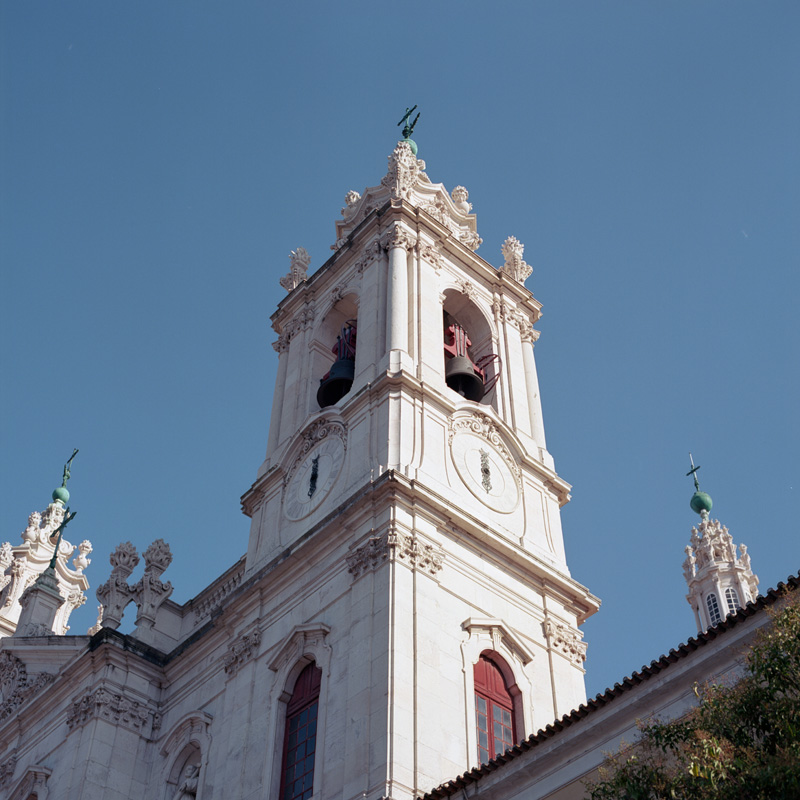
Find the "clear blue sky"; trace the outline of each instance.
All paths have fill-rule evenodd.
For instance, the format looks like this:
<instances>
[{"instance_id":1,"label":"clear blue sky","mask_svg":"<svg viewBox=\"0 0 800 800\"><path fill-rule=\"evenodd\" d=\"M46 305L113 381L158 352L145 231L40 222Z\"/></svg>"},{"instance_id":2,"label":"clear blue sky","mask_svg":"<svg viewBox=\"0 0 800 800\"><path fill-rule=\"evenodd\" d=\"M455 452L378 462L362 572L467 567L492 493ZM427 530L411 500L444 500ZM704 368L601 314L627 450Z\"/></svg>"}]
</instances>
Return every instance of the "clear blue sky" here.
<instances>
[{"instance_id":1,"label":"clear blue sky","mask_svg":"<svg viewBox=\"0 0 800 800\"><path fill-rule=\"evenodd\" d=\"M83 633L96 619L94 589L109 576L108 553L126 539L143 551L157 536L168 540L176 558L167 573L177 602L185 602L245 552L249 527L238 506L264 455L276 363L269 324L292 248L305 246L316 269L328 258L345 192L379 182L405 106L418 103L423 114L415 136L432 180L468 187L484 243L478 253L497 266L504 238L518 236L535 271L527 284L545 307L537 354L549 447L574 496L562 515L572 575L604 600L602 609L588 624L587 690L593 695L695 633L680 564L695 516L689 509L688 451L692 449L719 519L748 546L763 589L800 569L798 257L800 250L800 3L723 0L368 3L130 2L32 2L2 5L2 303L0 307L2 492L0 539L17 543L31 511L44 508L73 447L80 447L70 487L77 516L68 538L94 542L89 601L72 619L73 632Z\"/></svg>"}]
</instances>

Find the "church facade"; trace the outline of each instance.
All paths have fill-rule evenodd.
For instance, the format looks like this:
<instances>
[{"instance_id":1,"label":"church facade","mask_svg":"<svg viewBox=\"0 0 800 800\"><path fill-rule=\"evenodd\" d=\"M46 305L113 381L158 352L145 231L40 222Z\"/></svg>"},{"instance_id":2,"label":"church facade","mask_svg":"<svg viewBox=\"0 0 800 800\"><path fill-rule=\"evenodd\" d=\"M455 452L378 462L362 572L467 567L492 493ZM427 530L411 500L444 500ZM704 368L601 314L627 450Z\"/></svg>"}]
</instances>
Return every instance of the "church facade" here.
<instances>
[{"instance_id":1,"label":"church facade","mask_svg":"<svg viewBox=\"0 0 800 800\"><path fill-rule=\"evenodd\" d=\"M433 798L452 794L446 781L470 772L469 793L486 784L506 752L561 718L568 719L585 701L581 623L599 608L599 601L569 574L558 511L569 498L569 485L557 474L546 446L534 353L540 305L523 284L530 273L520 242L509 236L499 269L475 254L481 241L465 188L431 183L411 141L402 141L389 157L388 171L377 186L347 194L331 258L311 276L305 250L292 252L289 272L280 282L288 292L272 318L279 362L265 459L241 503L252 524L246 555L183 606L172 601L162 577L172 557L161 539L144 551L145 573L135 585L128 582L140 556L129 542L112 554L112 573L98 590L102 617L87 636L65 635L69 610L82 600L88 541L69 567L72 546L52 538L64 519L63 496L30 520L21 546L1 550L6 581L0 590L0 795L15 800L38 798L209 800L225 797L291 800L412 800L440 786ZM728 598L701 535L687 556L690 602L700 616L711 585ZM739 589L738 604L756 596L748 561L728 570ZM522 790L518 770L509 765L503 774L516 777L495 795L507 798ZM130 636L117 632L123 613L136 606L136 629ZM579 774L574 767L558 779L564 787ZM731 556L726 539L719 558Z\"/></svg>"}]
</instances>

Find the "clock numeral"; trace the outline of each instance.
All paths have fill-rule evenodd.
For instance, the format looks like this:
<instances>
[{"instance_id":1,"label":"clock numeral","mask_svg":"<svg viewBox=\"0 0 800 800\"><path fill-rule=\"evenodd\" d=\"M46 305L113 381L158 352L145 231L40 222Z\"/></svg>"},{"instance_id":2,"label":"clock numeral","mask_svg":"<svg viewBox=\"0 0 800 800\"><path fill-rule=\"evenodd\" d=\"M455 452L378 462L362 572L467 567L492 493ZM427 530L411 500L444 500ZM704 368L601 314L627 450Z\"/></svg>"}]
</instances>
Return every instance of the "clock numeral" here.
<instances>
[{"instance_id":1,"label":"clock numeral","mask_svg":"<svg viewBox=\"0 0 800 800\"><path fill-rule=\"evenodd\" d=\"M488 493L492 490L491 479L491 472L490 468L489 455L487 451L482 448L480 450L482 485L485 491Z\"/></svg>"}]
</instances>

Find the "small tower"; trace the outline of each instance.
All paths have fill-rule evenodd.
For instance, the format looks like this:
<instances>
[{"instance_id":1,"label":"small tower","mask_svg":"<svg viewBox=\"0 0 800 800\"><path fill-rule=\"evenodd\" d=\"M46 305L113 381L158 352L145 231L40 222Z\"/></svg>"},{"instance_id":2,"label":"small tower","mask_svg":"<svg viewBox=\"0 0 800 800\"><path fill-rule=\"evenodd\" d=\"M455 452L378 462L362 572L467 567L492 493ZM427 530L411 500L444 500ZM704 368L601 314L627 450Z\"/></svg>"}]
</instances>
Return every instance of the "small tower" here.
<instances>
[{"instance_id":1,"label":"small tower","mask_svg":"<svg viewBox=\"0 0 800 800\"><path fill-rule=\"evenodd\" d=\"M695 491L690 501L690 507L701 516L700 525L692 528L691 543L685 548L686 556L683 567L689 590L686 597L695 614L698 631L705 631L756 598L757 594L758 578L753 574L747 547L743 544L737 548L727 528L717 520L711 520L709 514L713 504L711 496L700 490L697 474L699 466L695 467L690 453L691 469L687 475L694 477Z\"/></svg>"},{"instance_id":2,"label":"small tower","mask_svg":"<svg viewBox=\"0 0 800 800\"><path fill-rule=\"evenodd\" d=\"M68 620L71 612L85 602L85 592L89 585L83 570L89 565L92 546L88 540L81 541L71 569L66 562L77 548L59 535L73 515L69 515L66 506L70 496L67 486L72 461L78 451L65 463L61 486L52 491L52 501L43 513L33 512L28 519L28 524L21 537L22 543L14 547L8 542L0 544L0 638L13 635L65 635L69 629ZM32 590L46 600L47 612L40 618L41 604L33 599ZM31 613L37 618L32 622Z\"/></svg>"}]
</instances>

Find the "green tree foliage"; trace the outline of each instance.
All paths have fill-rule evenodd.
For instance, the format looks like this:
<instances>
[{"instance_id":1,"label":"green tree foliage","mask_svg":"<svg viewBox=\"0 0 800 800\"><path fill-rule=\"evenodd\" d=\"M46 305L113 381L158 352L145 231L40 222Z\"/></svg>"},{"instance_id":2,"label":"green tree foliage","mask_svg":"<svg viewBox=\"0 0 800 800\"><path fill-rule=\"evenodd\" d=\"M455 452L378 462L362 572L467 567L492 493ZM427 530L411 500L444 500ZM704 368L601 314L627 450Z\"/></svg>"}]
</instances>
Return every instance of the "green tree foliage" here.
<instances>
[{"instance_id":1,"label":"green tree foliage","mask_svg":"<svg viewBox=\"0 0 800 800\"><path fill-rule=\"evenodd\" d=\"M641 725L642 737L635 745L607 762L597 783L590 787L593 800L800 800L800 590L790 593L772 612L773 622L759 633L748 655L746 674L733 686L714 685L695 690L700 700L699 705L683 718L669 722L651 721Z\"/></svg>"}]
</instances>

